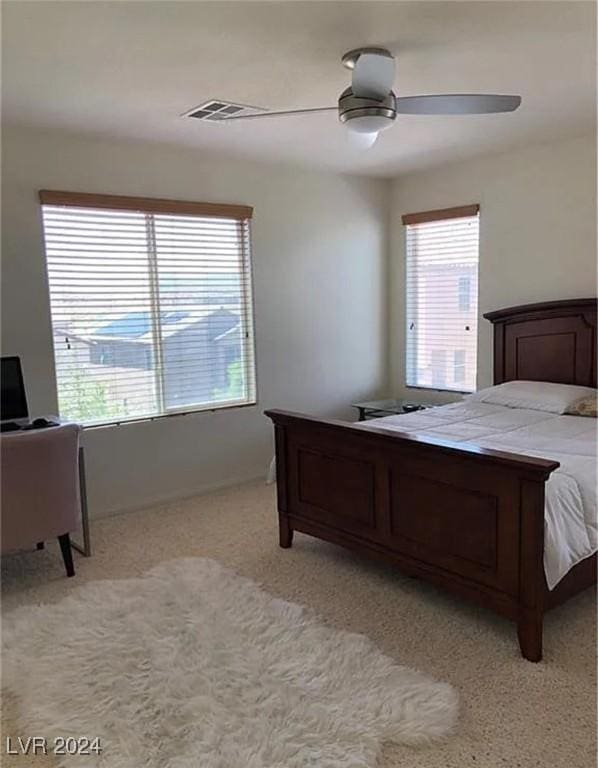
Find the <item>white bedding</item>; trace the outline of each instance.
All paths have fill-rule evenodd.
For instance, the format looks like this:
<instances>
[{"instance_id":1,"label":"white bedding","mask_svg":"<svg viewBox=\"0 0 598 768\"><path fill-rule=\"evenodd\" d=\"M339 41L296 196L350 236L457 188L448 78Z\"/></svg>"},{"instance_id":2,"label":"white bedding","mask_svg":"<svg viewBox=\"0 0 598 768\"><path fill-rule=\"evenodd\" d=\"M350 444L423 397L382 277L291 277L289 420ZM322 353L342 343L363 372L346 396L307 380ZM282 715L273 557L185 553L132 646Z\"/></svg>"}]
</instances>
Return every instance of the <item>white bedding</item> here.
<instances>
[{"instance_id":1,"label":"white bedding","mask_svg":"<svg viewBox=\"0 0 598 768\"><path fill-rule=\"evenodd\" d=\"M573 566L596 551L598 547L597 503L597 420L593 418L552 414L547 412L465 401L409 414L381 418L371 422L371 427L382 427L420 436L472 443L478 446L560 461L560 467L549 477L546 487L544 568L549 589L553 588Z\"/></svg>"}]
</instances>

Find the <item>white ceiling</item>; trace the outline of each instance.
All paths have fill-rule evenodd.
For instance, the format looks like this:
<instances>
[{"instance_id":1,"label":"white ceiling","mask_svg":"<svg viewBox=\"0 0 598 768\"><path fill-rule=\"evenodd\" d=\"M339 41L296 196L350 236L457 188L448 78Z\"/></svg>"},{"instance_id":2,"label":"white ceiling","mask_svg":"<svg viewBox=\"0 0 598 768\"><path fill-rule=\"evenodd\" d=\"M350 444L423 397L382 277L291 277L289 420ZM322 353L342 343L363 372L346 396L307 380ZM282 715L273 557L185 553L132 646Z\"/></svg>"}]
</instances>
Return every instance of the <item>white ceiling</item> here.
<instances>
[{"instance_id":1,"label":"white ceiling","mask_svg":"<svg viewBox=\"0 0 598 768\"><path fill-rule=\"evenodd\" d=\"M592 130L596 111L596 6L594 2L450 2L124 2L65 2L3 1L3 118L4 122L174 143L239 156L303 164L347 172L387 176L472 155ZM466 117L400 117L372 149L365 151L352 146L334 113L219 125L181 118L182 113L210 98L263 106L273 110L333 105L351 76L339 61L345 50L364 45L386 45L397 57L397 95L443 92L495 92L522 94L523 106L514 114Z\"/></svg>"}]
</instances>

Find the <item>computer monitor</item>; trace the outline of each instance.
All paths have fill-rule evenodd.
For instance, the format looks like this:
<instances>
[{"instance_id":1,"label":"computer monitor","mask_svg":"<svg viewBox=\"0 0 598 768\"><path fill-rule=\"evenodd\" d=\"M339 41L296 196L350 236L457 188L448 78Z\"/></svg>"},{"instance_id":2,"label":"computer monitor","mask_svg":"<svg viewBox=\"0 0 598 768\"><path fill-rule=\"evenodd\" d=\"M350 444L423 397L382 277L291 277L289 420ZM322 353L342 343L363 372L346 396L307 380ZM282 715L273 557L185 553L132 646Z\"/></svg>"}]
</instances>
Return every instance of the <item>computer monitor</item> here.
<instances>
[{"instance_id":1,"label":"computer monitor","mask_svg":"<svg viewBox=\"0 0 598 768\"><path fill-rule=\"evenodd\" d=\"M0 374L1 394L0 403L0 420L27 419L29 415L24 385L20 358L16 356L0 357Z\"/></svg>"}]
</instances>

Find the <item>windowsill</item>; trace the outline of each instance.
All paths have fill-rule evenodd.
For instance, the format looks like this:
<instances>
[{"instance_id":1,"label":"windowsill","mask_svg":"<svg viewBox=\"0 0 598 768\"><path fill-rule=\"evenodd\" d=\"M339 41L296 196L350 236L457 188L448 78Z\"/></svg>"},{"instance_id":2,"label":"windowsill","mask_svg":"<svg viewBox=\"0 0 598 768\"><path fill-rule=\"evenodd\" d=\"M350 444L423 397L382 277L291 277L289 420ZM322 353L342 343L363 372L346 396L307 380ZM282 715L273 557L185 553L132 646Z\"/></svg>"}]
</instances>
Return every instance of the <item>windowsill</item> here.
<instances>
[{"instance_id":1,"label":"windowsill","mask_svg":"<svg viewBox=\"0 0 598 768\"><path fill-rule=\"evenodd\" d=\"M249 402L233 403L228 405L216 406L212 405L184 410L178 410L153 416L140 416L110 421L84 424L81 425L84 430L92 430L124 426L146 422L151 422L178 417L217 412L256 407L258 404L257 400Z\"/></svg>"}]
</instances>

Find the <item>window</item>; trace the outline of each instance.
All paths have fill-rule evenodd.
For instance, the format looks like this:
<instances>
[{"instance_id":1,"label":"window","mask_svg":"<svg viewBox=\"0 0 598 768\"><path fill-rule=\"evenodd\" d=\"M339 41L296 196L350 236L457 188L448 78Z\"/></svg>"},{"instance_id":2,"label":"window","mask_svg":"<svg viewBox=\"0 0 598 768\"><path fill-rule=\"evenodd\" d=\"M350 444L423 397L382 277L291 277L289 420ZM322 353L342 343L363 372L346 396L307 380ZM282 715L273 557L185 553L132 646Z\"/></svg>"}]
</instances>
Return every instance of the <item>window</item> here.
<instances>
[{"instance_id":1,"label":"window","mask_svg":"<svg viewBox=\"0 0 598 768\"><path fill-rule=\"evenodd\" d=\"M249 228L252 209L247 207L42 191L41 199L50 293L57 387L61 417L89 424L114 423L175 413L255 403L255 384Z\"/></svg>"},{"instance_id":2,"label":"window","mask_svg":"<svg viewBox=\"0 0 598 768\"><path fill-rule=\"evenodd\" d=\"M462 349L454 350L453 362L454 370L453 368L454 384L463 384L466 379L465 373L466 359L466 350Z\"/></svg>"},{"instance_id":3,"label":"window","mask_svg":"<svg viewBox=\"0 0 598 768\"><path fill-rule=\"evenodd\" d=\"M412 214L402 217L406 230L406 296L407 318L406 363L406 386L468 392L476 389L477 353L478 257L479 253L479 206L473 205L458 208Z\"/></svg>"},{"instance_id":4,"label":"window","mask_svg":"<svg viewBox=\"0 0 598 768\"><path fill-rule=\"evenodd\" d=\"M458 297L459 311L464 312L469 312L471 307L471 279L469 275L458 278Z\"/></svg>"}]
</instances>

